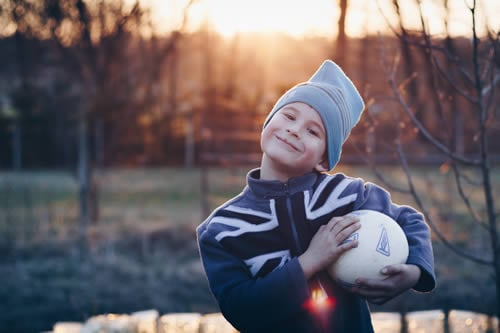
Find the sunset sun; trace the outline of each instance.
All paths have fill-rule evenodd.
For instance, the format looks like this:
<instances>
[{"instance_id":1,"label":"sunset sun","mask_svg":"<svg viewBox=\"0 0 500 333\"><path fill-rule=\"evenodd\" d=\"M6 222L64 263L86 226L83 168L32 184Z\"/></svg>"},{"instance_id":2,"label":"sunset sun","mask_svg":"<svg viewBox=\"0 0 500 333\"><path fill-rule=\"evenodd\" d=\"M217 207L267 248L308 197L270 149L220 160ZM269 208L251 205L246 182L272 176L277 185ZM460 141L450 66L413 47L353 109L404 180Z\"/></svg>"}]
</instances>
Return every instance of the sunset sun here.
<instances>
[{"instance_id":1,"label":"sunset sun","mask_svg":"<svg viewBox=\"0 0 500 333\"><path fill-rule=\"evenodd\" d=\"M308 35L336 36L339 12L338 1L330 0L258 0L246 1L224 0L197 0L192 3L187 16L189 29L194 30L207 23L217 32L226 37L231 37L238 33L252 32L263 33L285 33L296 37ZM368 33L389 32L388 24L396 28L399 24L392 1L388 0L349 1L346 20L346 33L352 37L360 37ZM178 27L184 16L183 11L189 0L143 0L153 8L153 14L160 29L166 31ZM449 4L448 28L452 35L469 35L471 23L466 2L459 0L451 0ZM444 22L446 14L441 6L429 0L421 2L421 8L426 26L432 34L445 34ZM500 1L486 0L479 5L477 17L479 33L484 33L486 24L491 31L500 29L500 21L493 13L500 12ZM421 29L421 22L416 2L404 2L400 9L403 22L407 29Z\"/></svg>"},{"instance_id":2,"label":"sunset sun","mask_svg":"<svg viewBox=\"0 0 500 333\"><path fill-rule=\"evenodd\" d=\"M334 1L318 1L315 6L306 6L303 1L278 0L274 1L264 0L242 1L214 0L205 0L208 15L215 29L222 34L226 36L233 35L238 32L281 32L296 36L312 33L326 34L331 33L335 25L335 17L338 11L335 5Z\"/></svg>"}]
</instances>

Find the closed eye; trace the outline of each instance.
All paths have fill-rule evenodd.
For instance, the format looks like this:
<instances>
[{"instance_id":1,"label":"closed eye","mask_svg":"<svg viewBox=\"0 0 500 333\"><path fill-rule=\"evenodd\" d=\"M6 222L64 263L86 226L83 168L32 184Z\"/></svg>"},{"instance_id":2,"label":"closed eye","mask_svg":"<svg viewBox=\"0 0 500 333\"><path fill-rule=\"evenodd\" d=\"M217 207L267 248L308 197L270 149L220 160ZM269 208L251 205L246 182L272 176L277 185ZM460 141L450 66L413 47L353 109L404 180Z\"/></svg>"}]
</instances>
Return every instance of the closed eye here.
<instances>
[{"instance_id":1,"label":"closed eye","mask_svg":"<svg viewBox=\"0 0 500 333\"><path fill-rule=\"evenodd\" d=\"M295 120L295 116L289 113L283 113L283 115L287 118L291 120Z\"/></svg>"},{"instance_id":2,"label":"closed eye","mask_svg":"<svg viewBox=\"0 0 500 333\"><path fill-rule=\"evenodd\" d=\"M311 135L318 137L319 137L319 132L314 129L309 128L308 131Z\"/></svg>"}]
</instances>

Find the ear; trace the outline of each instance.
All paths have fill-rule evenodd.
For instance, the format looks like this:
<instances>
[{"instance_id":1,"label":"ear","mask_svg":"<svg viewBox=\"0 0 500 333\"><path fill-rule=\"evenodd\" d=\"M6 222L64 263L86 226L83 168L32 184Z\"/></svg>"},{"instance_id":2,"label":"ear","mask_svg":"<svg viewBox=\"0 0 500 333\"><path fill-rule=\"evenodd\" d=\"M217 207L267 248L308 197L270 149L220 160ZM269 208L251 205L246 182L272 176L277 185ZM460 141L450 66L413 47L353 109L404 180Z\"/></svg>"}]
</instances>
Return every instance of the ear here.
<instances>
[{"instance_id":1,"label":"ear","mask_svg":"<svg viewBox=\"0 0 500 333\"><path fill-rule=\"evenodd\" d=\"M316 165L314 169L319 172L325 172L329 171L328 166L328 162L326 160L322 160Z\"/></svg>"}]
</instances>

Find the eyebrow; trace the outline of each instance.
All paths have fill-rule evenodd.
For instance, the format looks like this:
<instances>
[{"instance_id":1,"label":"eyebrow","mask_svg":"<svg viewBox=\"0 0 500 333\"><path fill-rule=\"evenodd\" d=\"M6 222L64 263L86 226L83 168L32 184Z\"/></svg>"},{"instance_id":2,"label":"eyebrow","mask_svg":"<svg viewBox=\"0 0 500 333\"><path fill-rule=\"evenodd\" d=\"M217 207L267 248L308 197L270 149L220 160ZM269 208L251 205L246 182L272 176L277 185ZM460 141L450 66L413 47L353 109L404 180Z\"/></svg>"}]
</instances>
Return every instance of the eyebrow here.
<instances>
[{"instance_id":1,"label":"eyebrow","mask_svg":"<svg viewBox=\"0 0 500 333\"><path fill-rule=\"evenodd\" d=\"M300 112L295 106L289 105L285 105L283 108L283 110L287 109L291 109L295 111L295 112L299 112L300 114Z\"/></svg>"}]
</instances>

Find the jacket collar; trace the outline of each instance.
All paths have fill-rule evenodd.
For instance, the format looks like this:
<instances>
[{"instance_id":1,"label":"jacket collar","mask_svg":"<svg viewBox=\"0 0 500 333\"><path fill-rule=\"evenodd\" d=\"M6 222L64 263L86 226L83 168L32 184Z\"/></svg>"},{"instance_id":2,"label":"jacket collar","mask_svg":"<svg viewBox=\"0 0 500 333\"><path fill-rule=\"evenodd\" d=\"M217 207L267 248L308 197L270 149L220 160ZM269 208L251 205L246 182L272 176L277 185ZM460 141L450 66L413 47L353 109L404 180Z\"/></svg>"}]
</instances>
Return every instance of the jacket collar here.
<instances>
[{"instance_id":1,"label":"jacket collar","mask_svg":"<svg viewBox=\"0 0 500 333\"><path fill-rule=\"evenodd\" d=\"M315 172L311 172L304 175L291 178L286 182L282 182L277 180L260 180L260 169L259 168L248 171L247 178L247 188L257 197L266 199L274 197L285 196L304 191L311 188L318 178L319 173Z\"/></svg>"}]
</instances>

